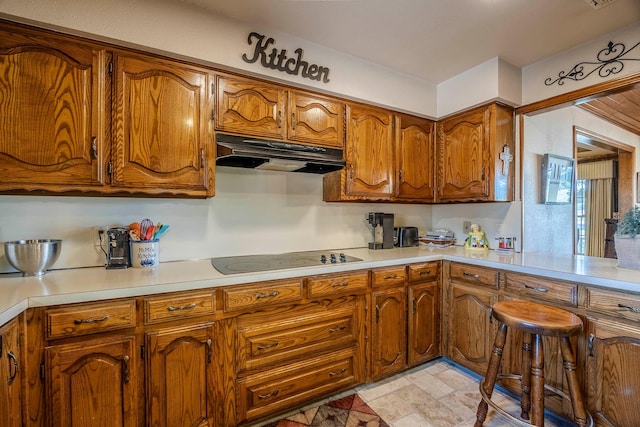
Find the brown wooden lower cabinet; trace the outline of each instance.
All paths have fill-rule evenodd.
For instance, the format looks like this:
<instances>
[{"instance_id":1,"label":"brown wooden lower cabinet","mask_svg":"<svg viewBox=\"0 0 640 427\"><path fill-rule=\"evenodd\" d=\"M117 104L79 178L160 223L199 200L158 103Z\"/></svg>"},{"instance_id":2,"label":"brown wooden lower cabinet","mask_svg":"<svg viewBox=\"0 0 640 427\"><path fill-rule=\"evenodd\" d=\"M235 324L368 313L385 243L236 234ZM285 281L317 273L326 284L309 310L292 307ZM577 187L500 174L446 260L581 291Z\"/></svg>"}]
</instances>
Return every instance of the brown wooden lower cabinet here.
<instances>
[{"instance_id":1,"label":"brown wooden lower cabinet","mask_svg":"<svg viewBox=\"0 0 640 427\"><path fill-rule=\"evenodd\" d=\"M77 343L48 346L44 351L46 394L48 409L47 417L49 426L64 427L120 426L133 427L139 425L139 417L142 411L138 407L139 376L137 351L135 337L131 335L125 335L107 339L92 339Z\"/></svg>"},{"instance_id":2,"label":"brown wooden lower cabinet","mask_svg":"<svg viewBox=\"0 0 640 427\"><path fill-rule=\"evenodd\" d=\"M497 291L485 288L454 284L450 289L448 337L449 342L448 355L454 361L476 372L484 374L487 368L492 348L496 328L491 317L491 308L498 300Z\"/></svg>"},{"instance_id":3,"label":"brown wooden lower cabinet","mask_svg":"<svg viewBox=\"0 0 640 427\"><path fill-rule=\"evenodd\" d=\"M22 377L21 373L24 366L21 356L20 339L21 329L20 325L21 315L4 325L0 330L0 425L6 427L18 427L23 425L21 406L22 402L22 392L21 387Z\"/></svg>"},{"instance_id":4,"label":"brown wooden lower cabinet","mask_svg":"<svg viewBox=\"0 0 640 427\"><path fill-rule=\"evenodd\" d=\"M353 349L344 349L339 351L260 372L241 379L237 384L237 394L239 421L253 420L310 401L321 396L358 384L356 372L357 356Z\"/></svg>"},{"instance_id":5,"label":"brown wooden lower cabinet","mask_svg":"<svg viewBox=\"0 0 640 427\"><path fill-rule=\"evenodd\" d=\"M440 311L440 294L438 280L412 285L408 287L408 336L407 361L409 366L414 366L434 358L440 356L440 323L439 319Z\"/></svg>"},{"instance_id":6,"label":"brown wooden lower cabinet","mask_svg":"<svg viewBox=\"0 0 640 427\"><path fill-rule=\"evenodd\" d=\"M167 328L146 333L145 348L147 391L146 395L147 413L147 425L167 427L189 426L212 427L216 425L214 418L214 400L215 380L213 358L213 342L215 338L212 323L182 327Z\"/></svg>"},{"instance_id":7,"label":"brown wooden lower cabinet","mask_svg":"<svg viewBox=\"0 0 640 427\"><path fill-rule=\"evenodd\" d=\"M371 344L371 371L370 375L372 379L379 379L400 371L406 368L407 342L406 327L406 288L404 286L395 288L377 291L372 293L372 310L371 331L372 335Z\"/></svg>"}]
</instances>

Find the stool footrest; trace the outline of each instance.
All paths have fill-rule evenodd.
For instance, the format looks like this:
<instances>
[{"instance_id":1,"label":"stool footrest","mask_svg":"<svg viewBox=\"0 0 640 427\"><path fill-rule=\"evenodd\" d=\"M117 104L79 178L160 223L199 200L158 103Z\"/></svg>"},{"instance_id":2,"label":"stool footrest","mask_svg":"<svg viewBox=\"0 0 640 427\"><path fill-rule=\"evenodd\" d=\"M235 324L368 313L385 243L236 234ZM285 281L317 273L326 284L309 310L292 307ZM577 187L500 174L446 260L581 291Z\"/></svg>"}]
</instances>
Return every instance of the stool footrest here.
<instances>
[{"instance_id":1,"label":"stool footrest","mask_svg":"<svg viewBox=\"0 0 640 427\"><path fill-rule=\"evenodd\" d=\"M523 426L534 426L534 425L511 414L506 411L494 402L491 399L486 393L483 387L483 381L480 381L479 390L483 400L500 414L505 417L513 421L518 425ZM561 390L548 384L544 384L544 388L560 396L565 399L570 400L570 396ZM496 377L496 382L502 379L512 379L521 380L523 375L516 374L498 374ZM586 413L588 420L588 427L593 427L594 423L591 413L587 411Z\"/></svg>"}]
</instances>

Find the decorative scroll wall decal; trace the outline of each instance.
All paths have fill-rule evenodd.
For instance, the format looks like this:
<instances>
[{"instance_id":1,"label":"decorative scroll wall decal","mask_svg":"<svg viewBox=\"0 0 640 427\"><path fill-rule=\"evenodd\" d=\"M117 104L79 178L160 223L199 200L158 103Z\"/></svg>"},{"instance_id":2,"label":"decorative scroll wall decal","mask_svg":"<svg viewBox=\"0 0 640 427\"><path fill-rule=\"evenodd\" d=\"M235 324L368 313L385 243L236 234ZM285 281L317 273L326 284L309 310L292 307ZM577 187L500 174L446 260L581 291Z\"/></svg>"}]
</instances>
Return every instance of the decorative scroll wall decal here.
<instances>
[{"instance_id":1,"label":"decorative scroll wall decal","mask_svg":"<svg viewBox=\"0 0 640 427\"><path fill-rule=\"evenodd\" d=\"M632 47L626 50L624 43L615 43L610 41L607 46L599 51L596 57L597 61L586 61L576 64L569 72L561 71L558 74L558 78L554 79L550 77L545 80L545 85L550 86L554 84L563 85L565 80L581 81L585 79L597 71L600 77L604 78L622 71L625 61L640 61L640 57L632 58L624 57L640 45L640 41Z\"/></svg>"}]
</instances>

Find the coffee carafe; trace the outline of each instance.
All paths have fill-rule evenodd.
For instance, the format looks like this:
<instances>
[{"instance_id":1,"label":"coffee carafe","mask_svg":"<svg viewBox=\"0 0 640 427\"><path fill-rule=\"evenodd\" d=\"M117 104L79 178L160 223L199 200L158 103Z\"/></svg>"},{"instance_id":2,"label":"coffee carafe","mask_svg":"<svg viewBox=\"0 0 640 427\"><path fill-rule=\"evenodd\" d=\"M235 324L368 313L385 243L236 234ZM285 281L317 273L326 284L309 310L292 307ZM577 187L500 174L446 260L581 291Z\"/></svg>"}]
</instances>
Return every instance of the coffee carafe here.
<instances>
[{"instance_id":1,"label":"coffee carafe","mask_svg":"<svg viewBox=\"0 0 640 427\"><path fill-rule=\"evenodd\" d=\"M371 212L367 215L368 224L372 227L373 241L368 244L369 249L392 249L394 246L394 214L389 213Z\"/></svg>"}]
</instances>

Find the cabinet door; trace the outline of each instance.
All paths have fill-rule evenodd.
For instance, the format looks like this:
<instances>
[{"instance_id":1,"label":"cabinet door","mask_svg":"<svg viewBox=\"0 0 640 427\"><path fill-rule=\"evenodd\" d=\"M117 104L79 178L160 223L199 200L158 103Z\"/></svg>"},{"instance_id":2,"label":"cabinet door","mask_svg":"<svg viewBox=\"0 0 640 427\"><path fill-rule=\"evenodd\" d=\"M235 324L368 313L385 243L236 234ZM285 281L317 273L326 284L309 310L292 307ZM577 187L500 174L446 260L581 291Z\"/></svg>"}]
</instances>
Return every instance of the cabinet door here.
<instances>
[{"instance_id":1,"label":"cabinet door","mask_svg":"<svg viewBox=\"0 0 640 427\"><path fill-rule=\"evenodd\" d=\"M19 344L19 324L16 318L0 328L0 425L7 427L17 427L22 426L21 391L21 377L20 373L25 364L21 364L21 354Z\"/></svg>"},{"instance_id":2,"label":"cabinet door","mask_svg":"<svg viewBox=\"0 0 640 427\"><path fill-rule=\"evenodd\" d=\"M372 333L371 350L372 354L371 361L371 378L381 378L400 371L406 366L406 350L407 346L406 323L406 289L403 287L390 290L372 293Z\"/></svg>"},{"instance_id":3,"label":"cabinet door","mask_svg":"<svg viewBox=\"0 0 640 427\"><path fill-rule=\"evenodd\" d=\"M594 418L596 425L623 427L638 426L638 393L640 389L640 328L622 323L601 319L589 318L588 327L588 338L586 360L587 409Z\"/></svg>"},{"instance_id":4,"label":"cabinet door","mask_svg":"<svg viewBox=\"0 0 640 427\"><path fill-rule=\"evenodd\" d=\"M285 109L286 93L283 88L240 78L224 76L219 76L217 84L217 97L216 130L279 139L284 139L286 132L286 113Z\"/></svg>"},{"instance_id":5,"label":"cabinet door","mask_svg":"<svg viewBox=\"0 0 640 427\"><path fill-rule=\"evenodd\" d=\"M408 365L415 365L436 357L440 355L439 344L440 317L439 302L439 289L437 281L429 282L412 285L409 288L408 301Z\"/></svg>"},{"instance_id":6,"label":"cabinet door","mask_svg":"<svg viewBox=\"0 0 640 427\"><path fill-rule=\"evenodd\" d=\"M45 350L45 376L49 419L54 427L138 426L138 377L136 367L134 338L129 335L110 339L96 339L75 344L67 344L48 347Z\"/></svg>"},{"instance_id":7,"label":"cabinet door","mask_svg":"<svg viewBox=\"0 0 640 427\"><path fill-rule=\"evenodd\" d=\"M488 163L489 143L489 108L483 107L463 114L446 119L438 123L438 201L445 201L486 200L489 196L489 182L487 178L490 172Z\"/></svg>"},{"instance_id":8,"label":"cabinet door","mask_svg":"<svg viewBox=\"0 0 640 427\"><path fill-rule=\"evenodd\" d=\"M148 333L146 337L146 346L148 350L147 373L147 386L148 424L154 426L172 427L177 426L214 426L213 396L214 392L214 365L212 361L212 345L214 338L213 325L210 323L196 326L166 329Z\"/></svg>"},{"instance_id":9,"label":"cabinet door","mask_svg":"<svg viewBox=\"0 0 640 427\"><path fill-rule=\"evenodd\" d=\"M60 191L104 184L105 170L105 160L109 142L105 113L105 78L107 72L105 51L87 46L59 36L18 28L2 23L0 29L0 141L0 190L18 189Z\"/></svg>"},{"instance_id":10,"label":"cabinet door","mask_svg":"<svg viewBox=\"0 0 640 427\"><path fill-rule=\"evenodd\" d=\"M214 191L214 172L215 154L211 118L210 86L214 80L207 70L174 63L164 62L139 56L133 57L118 55L115 66L116 106L115 120L116 138L113 153L113 164L112 185L144 192L160 193L164 192L202 196L212 196Z\"/></svg>"},{"instance_id":11,"label":"cabinet door","mask_svg":"<svg viewBox=\"0 0 640 427\"><path fill-rule=\"evenodd\" d=\"M343 148L344 142L344 104L337 101L311 94L295 91L289 91L289 109L290 115L288 123L288 140L332 147Z\"/></svg>"},{"instance_id":12,"label":"cabinet door","mask_svg":"<svg viewBox=\"0 0 640 427\"><path fill-rule=\"evenodd\" d=\"M483 289L464 286L454 284L451 288L449 323L449 357L456 362L480 374L486 373L495 334L495 326L492 321L491 314L491 307L497 300L496 292Z\"/></svg>"},{"instance_id":13,"label":"cabinet door","mask_svg":"<svg viewBox=\"0 0 640 427\"><path fill-rule=\"evenodd\" d=\"M358 196L369 197L373 199L387 199L392 195L394 181L393 116L390 112L380 109L364 106L348 105L347 110L347 134L345 159L347 163L346 168L346 184L345 191L347 196Z\"/></svg>"},{"instance_id":14,"label":"cabinet door","mask_svg":"<svg viewBox=\"0 0 640 427\"><path fill-rule=\"evenodd\" d=\"M425 119L399 114L396 118L396 162L396 177L397 183L395 193L395 198L410 199L428 202L433 202L435 195L434 187L435 183L434 140L434 122Z\"/></svg>"}]
</instances>

